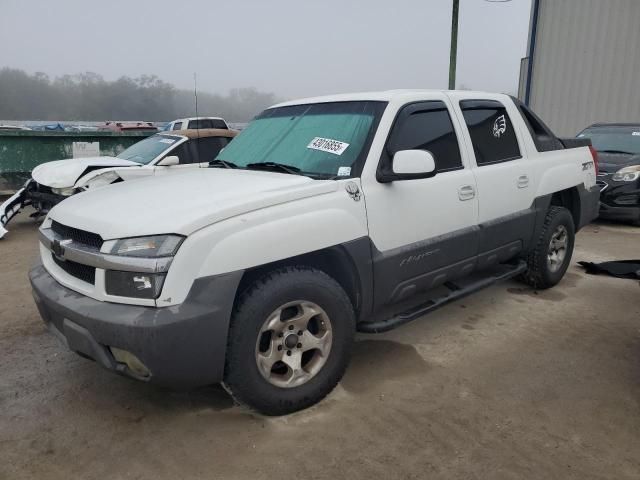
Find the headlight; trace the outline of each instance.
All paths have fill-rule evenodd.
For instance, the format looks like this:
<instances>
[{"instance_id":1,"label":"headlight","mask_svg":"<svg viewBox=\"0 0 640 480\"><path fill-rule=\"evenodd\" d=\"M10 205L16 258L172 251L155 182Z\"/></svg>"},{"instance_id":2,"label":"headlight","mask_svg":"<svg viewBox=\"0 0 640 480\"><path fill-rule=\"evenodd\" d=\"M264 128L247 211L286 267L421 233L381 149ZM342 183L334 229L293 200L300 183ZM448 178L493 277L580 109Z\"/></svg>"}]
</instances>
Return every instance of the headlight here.
<instances>
[{"instance_id":1,"label":"headlight","mask_svg":"<svg viewBox=\"0 0 640 480\"><path fill-rule=\"evenodd\" d=\"M174 255L177 251L184 238L184 237L176 235L158 235L154 236L139 237L117 240L110 251L111 254L127 256L144 257L164 257Z\"/></svg>"},{"instance_id":2,"label":"headlight","mask_svg":"<svg viewBox=\"0 0 640 480\"><path fill-rule=\"evenodd\" d=\"M165 274L154 274L107 270L105 273L105 288L108 295L122 296L135 298L154 299L160 295L165 278Z\"/></svg>"},{"instance_id":3,"label":"headlight","mask_svg":"<svg viewBox=\"0 0 640 480\"><path fill-rule=\"evenodd\" d=\"M53 188L51 189L53 193L58 195L65 196L70 196L74 194L75 192L75 188L73 187L67 187L65 188Z\"/></svg>"},{"instance_id":4,"label":"headlight","mask_svg":"<svg viewBox=\"0 0 640 480\"><path fill-rule=\"evenodd\" d=\"M637 180L640 176L640 165L625 167L619 170L613 175L612 180L614 181L631 182Z\"/></svg>"}]
</instances>

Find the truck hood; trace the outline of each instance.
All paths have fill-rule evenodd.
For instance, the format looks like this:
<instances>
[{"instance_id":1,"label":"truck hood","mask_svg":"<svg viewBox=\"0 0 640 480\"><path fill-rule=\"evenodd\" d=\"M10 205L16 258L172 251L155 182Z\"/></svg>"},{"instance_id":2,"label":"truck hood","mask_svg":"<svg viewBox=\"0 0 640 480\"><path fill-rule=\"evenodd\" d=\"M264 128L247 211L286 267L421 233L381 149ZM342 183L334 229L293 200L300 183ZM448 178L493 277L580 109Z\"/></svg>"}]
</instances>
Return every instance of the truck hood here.
<instances>
[{"instance_id":1,"label":"truck hood","mask_svg":"<svg viewBox=\"0 0 640 480\"><path fill-rule=\"evenodd\" d=\"M73 187L77 180L83 175L90 171L105 167L119 167L140 166L140 164L135 162L114 157L103 156L105 157L94 157L69 159L47 162L35 167L32 172L32 178L39 184L54 188L62 188Z\"/></svg>"},{"instance_id":2,"label":"truck hood","mask_svg":"<svg viewBox=\"0 0 640 480\"><path fill-rule=\"evenodd\" d=\"M338 187L337 182L330 180L314 180L309 177L269 172L210 168L204 168L160 177L143 178L134 182L124 182L77 194L65 200L52 209L49 216L61 224L100 234L105 240L147 235L172 233L188 235L199 229L217 222L263 208L335 191Z\"/></svg>"},{"instance_id":3,"label":"truck hood","mask_svg":"<svg viewBox=\"0 0 640 480\"><path fill-rule=\"evenodd\" d=\"M624 167L634 165L640 165L640 155L598 152L599 171L603 173L614 173Z\"/></svg>"}]
</instances>

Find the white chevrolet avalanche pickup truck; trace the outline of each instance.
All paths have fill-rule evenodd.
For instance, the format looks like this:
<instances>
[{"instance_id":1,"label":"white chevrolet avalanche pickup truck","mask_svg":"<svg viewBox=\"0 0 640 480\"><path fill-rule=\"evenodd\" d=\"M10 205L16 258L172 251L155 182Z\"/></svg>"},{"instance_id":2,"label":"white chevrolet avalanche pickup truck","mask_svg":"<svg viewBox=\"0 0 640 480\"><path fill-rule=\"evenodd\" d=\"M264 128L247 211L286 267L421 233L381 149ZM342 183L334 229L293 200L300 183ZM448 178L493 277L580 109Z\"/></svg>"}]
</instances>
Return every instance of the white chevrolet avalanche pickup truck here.
<instances>
[{"instance_id":1,"label":"white chevrolet avalanche pickup truck","mask_svg":"<svg viewBox=\"0 0 640 480\"><path fill-rule=\"evenodd\" d=\"M220 382L240 402L268 415L284 414L310 406L328 394L340 380L347 366L355 332L382 332L415 319L445 304L502 279L515 277L539 290L559 283L571 260L575 233L598 213L597 159L587 139L558 139L528 107L506 95L472 92L415 90L330 96L283 103L263 111L212 163L210 169L113 185L74 196L52 209L40 229L41 262L29 272L35 299L45 323L72 350L119 374L171 387L191 387Z\"/></svg>"}]
</instances>

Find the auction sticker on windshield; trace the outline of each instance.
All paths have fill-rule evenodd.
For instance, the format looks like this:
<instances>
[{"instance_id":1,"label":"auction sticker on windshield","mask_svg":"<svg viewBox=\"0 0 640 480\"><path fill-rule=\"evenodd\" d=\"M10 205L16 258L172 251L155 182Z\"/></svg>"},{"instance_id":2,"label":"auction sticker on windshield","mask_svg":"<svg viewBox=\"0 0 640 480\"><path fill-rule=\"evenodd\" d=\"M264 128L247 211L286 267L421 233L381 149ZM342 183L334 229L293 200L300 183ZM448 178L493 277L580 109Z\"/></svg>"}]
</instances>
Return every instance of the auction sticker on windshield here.
<instances>
[{"instance_id":1,"label":"auction sticker on windshield","mask_svg":"<svg viewBox=\"0 0 640 480\"><path fill-rule=\"evenodd\" d=\"M348 143L343 142L336 140L319 137L315 137L307 146L307 148L312 149L318 150L338 155L340 155L346 150L349 145Z\"/></svg>"}]
</instances>

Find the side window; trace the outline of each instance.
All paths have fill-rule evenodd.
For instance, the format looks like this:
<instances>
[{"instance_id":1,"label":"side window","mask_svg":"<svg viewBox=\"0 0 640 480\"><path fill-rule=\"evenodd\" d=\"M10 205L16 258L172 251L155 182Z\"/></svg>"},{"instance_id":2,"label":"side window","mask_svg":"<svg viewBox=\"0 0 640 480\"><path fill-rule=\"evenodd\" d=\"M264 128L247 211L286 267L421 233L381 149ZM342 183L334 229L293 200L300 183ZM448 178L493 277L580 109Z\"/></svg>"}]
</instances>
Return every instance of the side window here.
<instances>
[{"instance_id":1,"label":"side window","mask_svg":"<svg viewBox=\"0 0 640 480\"><path fill-rule=\"evenodd\" d=\"M196 162L200 163L209 162L215 159L221 149L227 145L229 139L225 137L206 137L192 140L197 152L197 158Z\"/></svg>"},{"instance_id":2,"label":"side window","mask_svg":"<svg viewBox=\"0 0 640 480\"><path fill-rule=\"evenodd\" d=\"M561 141L554 135L546 124L531 110L517 99L513 98L514 102L518 108L527 127L531 135L538 152L543 152L563 149L564 147Z\"/></svg>"},{"instance_id":3,"label":"side window","mask_svg":"<svg viewBox=\"0 0 640 480\"><path fill-rule=\"evenodd\" d=\"M500 102L489 100L463 100L460 104L464 118L470 134L478 166L487 165L522 158L513 126L504 106Z\"/></svg>"},{"instance_id":4,"label":"side window","mask_svg":"<svg viewBox=\"0 0 640 480\"><path fill-rule=\"evenodd\" d=\"M182 129L182 122L176 122L174 125L172 130L178 130Z\"/></svg>"},{"instance_id":5,"label":"side window","mask_svg":"<svg viewBox=\"0 0 640 480\"><path fill-rule=\"evenodd\" d=\"M188 127L190 129L207 129L211 128L218 129L228 129L224 121L215 119L200 119L196 120L190 120Z\"/></svg>"},{"instance_id":6,"label":"side window","mask_svg":"<svg viewBox=\"0 0 640 480\"><path fill-rule=\"evenodd\" d=\"M429 101L406 105L399 113L387 145L387 153L390 160L397 151L415 149L428 151L433 155L436 165L436 171L440 173L463 168L459 146L458 142L448 110L445 104L440 101Z\"/></svg>"},{"instance_id":7,"label":"side window","mask_svg":"<svg viewBox=\"0 0 640 480\"><path fill-rule=\"evenodd\" d=\"M212 119L211 122L212 128L219 129L223 129L228 130L228 128L227 123L222 120L216 119Z\"/></svg>"},{"instance_id":8,"label":"side window","mask_svg":"<svg viewBox=\"0 0 640 480\"><path fill-rule=\"evenodd\" d=\"M169 152L168 151L167 156L171 156L173 155L178 156L180 160L179 163L180 165L185 164L189 164L195 162L189 146L192 141L190 140L179 145Z\"/></svg>"}]
</instances>

